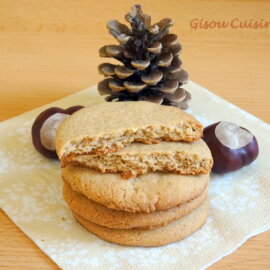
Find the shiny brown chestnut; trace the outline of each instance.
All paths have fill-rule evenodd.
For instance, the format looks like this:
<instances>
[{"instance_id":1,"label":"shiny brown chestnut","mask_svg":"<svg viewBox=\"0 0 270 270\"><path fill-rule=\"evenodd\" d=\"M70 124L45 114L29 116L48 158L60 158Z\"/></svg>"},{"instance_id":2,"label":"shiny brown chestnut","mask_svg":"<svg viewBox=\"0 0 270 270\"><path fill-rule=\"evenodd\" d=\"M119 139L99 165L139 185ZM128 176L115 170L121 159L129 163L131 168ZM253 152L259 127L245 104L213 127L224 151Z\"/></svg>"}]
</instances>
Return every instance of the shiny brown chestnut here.
<instances>
[{"instance_id":1,"label":"shiny brown chestnut","mask_svg":"<svg viewBox=\"0 0 270 270\"><path fill-rule=\"evenodd\" d=\"M213 157L214 162L212 170L214 172L223 174L237 170L243 167L248 165L256 159L259 153L259 149L257 141L254 135L250 131L231 122L222 121L213 124L205 128L203 132L203 139L206 143L210 149Z\"/></svg>"},{"instance_id":2,"label":"shiny brown chestnut","mask_svg":"<svg viewBox=\"0 0 270 270\"><path fill-rule=\"evenodd\" d=\"M69 117L70 115L84 107L85 106L77 105L64 109L57 107L52 107L47 109L39 114L35 120L32 126L32 142L35 148L39 153L48 158L58 158L55 149L54 140L58 126L62 123L62 121Z\"/></svg>"}]
</instances>

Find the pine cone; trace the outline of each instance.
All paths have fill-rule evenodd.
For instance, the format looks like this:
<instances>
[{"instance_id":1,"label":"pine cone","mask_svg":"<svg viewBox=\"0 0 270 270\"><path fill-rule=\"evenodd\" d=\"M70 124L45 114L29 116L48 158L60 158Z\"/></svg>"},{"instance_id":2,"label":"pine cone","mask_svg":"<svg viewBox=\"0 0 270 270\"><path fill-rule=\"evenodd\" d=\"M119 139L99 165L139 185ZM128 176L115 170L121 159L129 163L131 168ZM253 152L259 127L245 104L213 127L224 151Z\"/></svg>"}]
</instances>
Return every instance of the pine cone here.
<instances>
[{"instance_id":1,"label":"pine cone","mask_svg":"<svg viewBox=\"0 0 270 270\"><path fill-rule=\"evenodd\" d=\"M107 25L110 33L119 41L120 45L106 45L99 50L100 57L111 57L121 62L123 65L117 65L106 63L100 64L97 70L107 78L97 84L100 95L106 95L106 101L141 101L139 100L149 101L164 105L170 105L185 109L188 107L188 102L191 98L190 93L183 89L182 85L188 81L188 73L182 69L182 63L178 56L182 49L176 34L169 34L169 29L173 24L172 19L166 18L151 26L151 17L143 13L140 5L135 5L130 13L126 14L125 18L131 25L131 29L116 20L110 21Z\"/></svg>"}]
</instances>

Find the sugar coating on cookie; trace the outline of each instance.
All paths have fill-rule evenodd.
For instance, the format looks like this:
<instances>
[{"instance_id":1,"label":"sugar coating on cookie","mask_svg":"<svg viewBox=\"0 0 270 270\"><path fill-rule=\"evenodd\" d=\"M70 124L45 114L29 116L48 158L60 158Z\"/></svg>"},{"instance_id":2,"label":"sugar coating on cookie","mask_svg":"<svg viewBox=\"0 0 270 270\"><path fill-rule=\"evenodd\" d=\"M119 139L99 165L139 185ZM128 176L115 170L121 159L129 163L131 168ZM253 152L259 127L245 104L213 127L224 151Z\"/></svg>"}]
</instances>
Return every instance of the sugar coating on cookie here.
<instances>
[{"instance_id":1,"label":"sugar coating on cookie","mask_svg":"<svg viewBox=\"0 0 270 270\"><path fill-rule=\"evenodd\" d=\"M99 237L107 241L123 245L136 246L160 246L168 244L174 242L178 241L188 236L203 226L207 219L209 210L209 201L207 198L202 204L193 211L182 218L170 223L164 227L156 228L148 230L138 229L114 229L101 226L91 222L85 219L79 215L73 212L75 219L88 230Z\"/></svg>"},{"instance_id":2,"label":"sugar coating on cookie","mask_svg":"<svg viewBox=\"0 0 270 270\"><path fill-rule=\"evenodd\" d=\"M195 198L203 192L209 180L209 174L194 175L182 175L171 173L171 174L155 172L123 180L120 174L107 173L103 174L95 170L78 166L68 165L62 169L62 177L64 181L70 185L72 189L84 195L88 198L109 208L131 212L142 212L149 213L158 210L163 210L168 209L179 204Z\"/></svg>"},{"instance_id":3,"label":"sugar coating on cookie","mask_svg":"<svg viewBox=\"0 0 270 270\"><path fill-rule=\"evenodd\" d=\"M75 155L62 160L62 167L69 163L76 165L80 165L97 170L103 173L120 173L122 177L127 179L139 175L157 171L177 173L187 175L207 174L212 169L213 162L210 150L204 141L201 139L193 143L181 142L163 142L153 145L149 145L137 143L133 143L129 145L117 152L104 155Z\"/></svg>"},{"instance_id":4,"label":"sugar coating on cookie","mask_svg":"<svg viewBox=\"0 0 270 270\"><path fill-rule=\"evenodd\" d=\"M55 140L56 150L60 159L72 155L77 155L89 153L93 154L114 152L133 142L140 142L148 144L156 143L162 140L169 141L185 141L192 142L197 140L201 137L203 129L202 125L192 116L181 110L172 106L168 106L160 105L149 102L139 101L141 102L102 103L82 109L72 115L63 122L58 129Z\"/></svg>"},{"instance_id":5,"label":"sugar coating on cookie","mask_svg":"<svg viewBox=\"0 0 270 270\"><path fill-rule=\"evenodd\" d=\"M167 210L159 211L155 211L149 214L145 213L132 213L124 211L110 209L103 205L95 202L89 199L83 195L73 190L72 189L69 184L64 184L63 189L63 195L65 200L72 211L79 215L83 218L89 221L99 225L111 228L120 229L129 229L133 228L150 229L159 227L164 226L173 221L182 217L191 212L196 208L204 201L207 196L208 190L208 185L205 189L199 196L192 200L183 203L171 208Z\"/></svg>"}]
</instances>

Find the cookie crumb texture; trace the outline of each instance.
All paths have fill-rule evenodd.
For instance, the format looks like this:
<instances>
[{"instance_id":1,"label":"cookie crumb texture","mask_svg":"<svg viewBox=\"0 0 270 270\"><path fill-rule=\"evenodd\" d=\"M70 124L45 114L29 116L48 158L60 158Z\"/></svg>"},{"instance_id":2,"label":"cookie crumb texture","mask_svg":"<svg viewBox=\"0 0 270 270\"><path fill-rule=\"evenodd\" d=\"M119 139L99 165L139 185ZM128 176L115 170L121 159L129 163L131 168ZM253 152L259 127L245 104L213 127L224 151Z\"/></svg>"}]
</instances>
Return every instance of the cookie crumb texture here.
<instances>
[{"instance_id":1,"label":"cookie crumb texture","mask_svg":"<svg viewBox=\"0 0 270 270\"><path fill-rule=\"evenodd\" d=\"M109 242L115 243L123 245L136 246L160 246L168 244L174 242L178 241L188 236L199 229L206 222L209 210L209 201L207 198L201 205L189 214L163 227L153 229L149 230L137 229L131 229L127 230L123 229L113 229L101 226L91 222L85 219L79 215L73 212L75 219L88 230L99 237Z\"/></svg>"},{"instance_id":2,"label":"cookie crumb texture","mask_svg":"<svg viewBox=\"0 0 270 270\"><path fill-rule=\"evenodd\" d=\"M202 139L194 143L176 142L162 142L156 145L149 145L134 143L115 153L104 155L74 155L62 160L62 164L63 168L68 162L74 165L81 165L93 169L98 170L103 173L120 173L123 179L127 179L139 175L157 171L164 172L169 172L187 175L207 174L211 170L213 163L211 152Z\"/></svg>"},{"instance_id":3,"label":"cookie crumb texture","mask_svg":"<svg viewBox=\"0 0 270 270\"><path fill-rule=\"evenodd\" d=\"M141 142L147 144L157 143L161 141L182 141L193 142L199 139L202 135L203 128L201 124L190 115L179 109L171 106L166 106L155 104L150 102L140 101L141 102L102 103L86 108L80 110L64 121L59 128L56 137L56 150L59 157L61 159L70 155L91 154L102 154L114 152L119 150L133 142Z\"/></svg>"}]
</instances>

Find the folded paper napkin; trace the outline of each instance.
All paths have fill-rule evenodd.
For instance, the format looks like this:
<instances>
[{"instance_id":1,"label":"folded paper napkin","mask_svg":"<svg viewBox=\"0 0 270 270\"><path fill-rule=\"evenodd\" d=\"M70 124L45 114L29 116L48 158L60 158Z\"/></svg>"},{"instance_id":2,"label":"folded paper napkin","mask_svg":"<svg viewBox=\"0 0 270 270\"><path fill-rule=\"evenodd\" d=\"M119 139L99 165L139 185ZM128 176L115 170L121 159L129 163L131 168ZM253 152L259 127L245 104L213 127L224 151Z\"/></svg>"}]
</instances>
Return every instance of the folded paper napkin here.
<instances>
[{"instance_id":1,"label":"folded paper napkin","mask_svg":"<svg viewBox=\"0 0 270 270\"><path fill-rule=\"evenodd\" d=\"M89 105L104 101L98 94L95 86L60 100L1 123L0 124L0 206L17 226L39 246L41 250L45 253L63 269L155 269L203 269L212 264L224 256L232 252L249 238L270 228L270 199L269 195L270 187L270 165L269 160L270 126L262 121L218 97L195 83L190 82L186 88L192 95L189 112L197 118L204 126L222 120L231 121L247 128L257 137L260 149L260 154L257 160L251 165L240 170L223 176L219 175L211 175L210 196L211 206L210 215L207 222L203 228L184 240L162 247L151 248L127 247L108 243L89 233L74 220L62 197L62 182L60 178L60 165L58 161L51 161L38 154L32 146L30 130L34 119L44 109L53 106L66 108L73 105Z\"/></svg>"}]
</instances>

